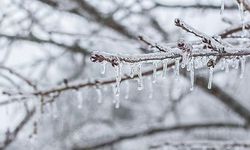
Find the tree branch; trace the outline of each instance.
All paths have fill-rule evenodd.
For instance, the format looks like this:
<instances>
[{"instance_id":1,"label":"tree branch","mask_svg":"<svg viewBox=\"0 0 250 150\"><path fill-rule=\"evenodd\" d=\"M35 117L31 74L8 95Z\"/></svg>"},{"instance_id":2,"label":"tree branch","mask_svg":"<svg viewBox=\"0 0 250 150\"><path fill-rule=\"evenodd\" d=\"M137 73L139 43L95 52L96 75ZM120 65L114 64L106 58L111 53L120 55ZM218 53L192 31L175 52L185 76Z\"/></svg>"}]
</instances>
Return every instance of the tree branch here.
<instances>
[{"instance_id":1,"label":"tree branch","mask_svg":"<svg viewBox=\"0 0 250 150\"><path fill-rule=\"evenodd\" d=\"M84 146L77 146L73 147L73 150L81 150L94 149L106 147L116 144L125 140L131 140L137 138L145 137L154 135L155 134L166 132L181 131L185 131L198 129L217 128L221 128L240 129L244 129L248 128L244 125L242 125L235 123L226 123L220 122L222 123L202 123L192 124L180 125L169 127L157 127L149 129L139 132L125 135L121 135L109 140L100 142L94 145Z\"/></svg>"}]
</instances>

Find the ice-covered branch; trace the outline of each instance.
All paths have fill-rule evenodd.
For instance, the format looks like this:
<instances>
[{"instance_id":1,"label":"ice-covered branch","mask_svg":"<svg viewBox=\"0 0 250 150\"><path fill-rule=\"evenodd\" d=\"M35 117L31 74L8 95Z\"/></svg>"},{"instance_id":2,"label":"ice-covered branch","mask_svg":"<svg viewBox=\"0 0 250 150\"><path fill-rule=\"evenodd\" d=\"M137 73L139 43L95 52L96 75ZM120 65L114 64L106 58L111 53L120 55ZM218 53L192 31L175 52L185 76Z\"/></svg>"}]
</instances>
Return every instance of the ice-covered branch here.
<instances>
[{"instance_id":1,"label":"ice-covered branch","mask_svg":"<svg viewBox=\"0 0 250 150\"><path fill-rule=\"evenodd\" d=\"M165 53L163 52L146 54L134 55L119 55L102 52L96 51L92 53L91 57L91 61L96 62L101 62L105 61L110 63L113 65L111 66L116 66L120 64L121 63L125 63L132 64L130 63L149 62L159 60L170 59L181 58L182 56L182 52L170 53ZM200 53L202 52L194 52L189 56L192 57L203 57L216 56L228 58L232 57L249 56L250 54L250 50L244 51L238 51L238 49L235 49L236 52L219 53L213 52L206 53L206 52ZM175 51L179 51L177 50L175 49ZM231 49L230 49L231 51L233 50Z\"/></svg>"},{"instance_id":2,"label":"ice-covered branch","mask_svg":"<svg viewBox=\"0 0 250 150\"><path fill-rule=\"evenodd\" d=\"M202 41L208 45L208 48L210 48L215 51L219 51L218 52L222 51L221 49L223 48L222 45L223 44L222 41L215 40L215 39L195 29L189 25L187 24L182 20L178 18L176 19L175 20L175 24L176 26L181 28L186 31L193 34L194 35L202 39ZM219 43L220 45L217 44Z\"/></svg>"},{"instance_id":3,"label":"ice-covered branch","mask_svg":"<svg viewBox=\"0 0 250 150\"><path fill-rule=\"evenodd\" d=\"M162 52L166 52L166 49L165 49L157 44L158 43L153 44L153 43L147 40L142 36L139 36L138 39L144 43L152 48L155 48Z\"/></svg>"}]
</instances>

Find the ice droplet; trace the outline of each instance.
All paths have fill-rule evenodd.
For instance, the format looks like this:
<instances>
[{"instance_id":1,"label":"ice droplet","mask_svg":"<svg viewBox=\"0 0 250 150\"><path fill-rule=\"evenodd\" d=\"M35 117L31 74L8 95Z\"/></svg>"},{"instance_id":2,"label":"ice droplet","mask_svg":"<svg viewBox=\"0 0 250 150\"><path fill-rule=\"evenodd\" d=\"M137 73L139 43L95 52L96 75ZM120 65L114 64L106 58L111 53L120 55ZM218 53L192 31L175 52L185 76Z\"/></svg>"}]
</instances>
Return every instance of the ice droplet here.
<instances>
[{"instance_id":1,"label":"ice droplet","mask_svg":"<svg viewBox=\"0 0 250 150\"><path fill-rule=\"evenodd\" d=\"M76 95L77 93L78 106L78 108L81 109L82 107L83 99L82 92L81 91L77 91Z\"/></svg>"},{"instance_id":2,"label":"ice droplet","mask_svg":"<svg viewBox=\"0 0 250 150\"><path fill-rule=\"evenodd\" d=\"M180 64L179 66L180 62L180 60L181 59L177 58L175 60L175 71L174 71L176 79L178 79L179 75L179 68Z\"/></svg>"},{"instance_id":3,"label":"ice droplet","mask_svg":"<svg viewBox=\"0 0 250 150\"><path fill-rule=\"evenodd\" d=\"M245 64L246 60L245 56L242 56L240 59L241 65L241 69L240 78L243 78L244 77L245 69Z\"/></svg>"},{"instance_id":4,"label":"ice droplet","mask_svg":"<svg viewBox=\"0 0 250 150\"><path fill-rule=\"evenodd\" d=\"M214 68L213 67L209 67L209 78L208 85L208 89L211 89L212 85L213 75Z\"/></svg>"},{"instance_id":5,"label":"ice droplet","mask_svg":"<svg viewBox=\"0 0 250 150\"><path fill-rule=\"evenodd\" d=\"M165 79L167 76L168 62L168 59L166 59L162 61L163 67L163 71L162 75Z\"/></svg>"},{"instance_id":6,"label":"ice droplet","mask_svg":"<svg viewBox=\"0 0 250 150\"><path fill-rule=\"evenodd\" d=\"M102 69L101 74L104 75L106 71L106 66L107 62L105 60L102 64Z\"/></svg>"},{"instance_id":7,"label":"ice droplet","mask_svg":"<svg viewBox=\"0 0 250 150\"><path fill-rule=\"evenodd\" d=\"M190 79L191 85L190 90L193 91L194 85L194 63L193 59L195 58L191 58L190 63Z\"/></svg>"},{"instance_id":8,"label":"ice droplet","mask_svg":"<svg viewBox=\"0 0 250 150\"><path fill-rule=\"evenodd\" d=\"M141 70L142 65L140 62L137 66L138 82L138 86L137 89L139 90L143 90L144 86L143 85L142 70L142 68Z\"/></svg>"}]
</instances>

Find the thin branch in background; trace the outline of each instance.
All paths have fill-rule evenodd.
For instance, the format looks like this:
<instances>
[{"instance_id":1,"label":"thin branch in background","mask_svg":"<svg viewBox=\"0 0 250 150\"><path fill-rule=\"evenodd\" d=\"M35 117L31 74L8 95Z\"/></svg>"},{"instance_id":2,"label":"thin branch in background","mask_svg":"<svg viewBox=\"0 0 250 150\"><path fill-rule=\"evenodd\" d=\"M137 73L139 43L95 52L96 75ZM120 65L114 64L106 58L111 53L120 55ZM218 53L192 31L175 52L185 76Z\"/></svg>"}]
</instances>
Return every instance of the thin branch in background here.
<instances>
[{"instance_id":1,"label":"thin branch in background","mask_svg":"<svg viewBox=\"0 0 250 150\"><path fill-rule=\"evenodd\" d=\"M125 140L131 140L137 138L145 137L154 135L158 133L170 132L177 131L185 131L199 129L218 128L240 129L246 129L248 128L244 125L241 125L237 123L232 123L220 122L218 123L197 123L191 124L181 125L166 127L156 127L134 133L129 134L125 135L118 135L118 136L106 141L100 142L96 144L87 146L83 146L77 145L73 147L73 150L77 150L96 149L106 147L119 143Z\"/></svg>"},{"instance_id":2,"label":"thin branch in background","mask_svg":"<svg viewBox=\"0 0 250 150\"><path fill-rule=\"evenodd\" d=\"M1 150L5 150L10 144L16 140L18 134L31 119L34 115L35 114L35 110L34 108L32 109L26 113L25 117L21 120L21 122L17 125L13 131L7 131L5 136L6 136L2 144L0 142L0 148Z\"/></svg>"}]
</instances>

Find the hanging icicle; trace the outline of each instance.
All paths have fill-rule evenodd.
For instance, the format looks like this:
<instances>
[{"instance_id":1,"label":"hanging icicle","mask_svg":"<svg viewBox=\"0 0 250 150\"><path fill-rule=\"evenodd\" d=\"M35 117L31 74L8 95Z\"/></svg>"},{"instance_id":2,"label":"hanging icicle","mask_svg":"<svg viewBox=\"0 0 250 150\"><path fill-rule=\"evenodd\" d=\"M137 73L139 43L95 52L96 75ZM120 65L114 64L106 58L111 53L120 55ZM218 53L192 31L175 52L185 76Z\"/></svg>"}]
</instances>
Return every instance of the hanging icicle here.
<instances>
[{"instance_id":1,"label":"hanging icicle","mask_svg":"<svg viewBox=\"0 0 250 150\"><path fill-rule=\"evenodd\" d=\"M179 77L179 72L180 60L181 59L177 58L175 60L175 70L174 71L176 79L180 78Z\"/></svg>"},{"instance_id":2,"label":"hanging icicle","mask_svg":"<svg viewBox=\"0 0 250 150\"><path fill-rule=\"evenodd\" d=\"M129 81L127 80L123 83L125 83L125 90L126 88L125 93L125 99L129 99L129 95L130 89Z\"/></svg>"},{"instance_id":3,"label":"hanging icicle","mask_svg":"<svg viewBox=\"0 0 250 150\"><path fill-rule=\"evenodd\" d=\"M151 77L148 77L149 83L148 81L149 87L148 85L149 95L149 99L152 99L153 97L153 86L152 82L153 84Z\"/></svg>"},{"instance_id":4,"label":"hanging icicle","mask_svg":"<svg viewBox=\"0 0 250 150\"><path fill-rule=\"evenodd\" d=\"M107 62L105 60L102 64L102 69L101 74L104 75L106 71L106 66Z\"/></svg>"},{"instance_id":5,"label":"hanging icicle","mask_svg":"<svg viewBox=\"0 0 250 150\"><path fill-rule=\"evenodd\" d=\"M191 85L190 90L193 91L194 85L194 58L191 58L190 63L189 61L190 66L189 64L190 68L190 79Z\"/></svg>"},{"instance_id":6,"label":"hanging icicle","mask_svg":"<svg viewBox=\"0 0 250 150\"><path fill-rule=\"evenodd\" d=\"M120 106L120 96L115 96L115 107L117 110Z\"/></svg>"},{"instance_id":7,"label":"hanging icicle","mask_svg":"<svg viewBox=\"0 0 250 150\"><path fill-rule=\"evenodd\" d=\"M246 60L245 56L242 56L240 59L241 65L241 69L240 78L243 78L244 76L245 70L245 66Z\"/></svg>"},{"instance_id":8,"label":"hanging icicle","mask_svg":"<svg viewBox=\"0 0 250 150\"><path fill-rule=\"evenodd\" d=\"M153 64L153 77L152 82L155 83L156 83L157 75L157 71L158 63L154 61Z\"/></svg>"},{"instance_id":9,"label":"hanging icicle","mask_svg":"<svg viewBox=\"0 0 250 150\"><path fill-rule=\"evenodd\" d=\"M185 67L188 63L190 55L190 52L183 52L182 55L182 59L181 68L185 68Z\"/></svg>"},{"instance_id":10,"label":"hanging icicle","mask_svg":"<svg viewBox=\"0 0 250 150\"><path fill-rule=\"evenodd\" d=\"M120 89L121 75L121 64L117 64L119 65L115 66L116 74L116 78L115 91L115 95L118 96L120 95Z\"/></svg>"},{"instance_id":11,"label":"hanging icicle","mask_svg":"<svg viewBox=\"0 0 250 150\"><path fill-rule=\"evenodd\" d=\"M211 65L211 67L209 67L209 78L208 85L208 89L211 89L212 88L213 74L214 69Z\"/></svg>"},{"instance_id":12,"label":"hanging icicle","mask_svg":"<svg viewBox=\"0 0 250 150\"><path fill-rule=\"evenodd\" d=\"M222 16L224 11L225 5L225 0L221 0L221 8L220 13Z\"/></svg>"},{"instance_id":13,"label":"hanging icicle","mask_svg":"<svg viewBox=\"0 0 250 150\"><path fill-rule=\"evenodd\" d=\"M230 67L229 63L230 63L228 59L226 59L225 64L225 73L228 73L229 71L229 65Z\"/></svg>"},{"instance_id":14,"label":"hanging icicle","mask_svg":"<svg viewBox=\"0 0 250 150\"><path fill-rule=\"evenodd\" d=\"M137 66L138 82L138 88L136 89L141 90L143 90L144 87L143 84L142 69L142 65L140 62Z\"/></svg>"},{"instance_id":15,"label":"hanging icicle","mask_svg":"<svg viewBox=\"0 0 250 150\"><path fill-rule=\"evenodd\" d=\"M82 92L80 91L76 91L76 96L78 103L78 108L81 109L82 107L83 99Z\"/></svg>"},{"instance_id":16,"label":"hanging icicle","mask_svg":"<svg viewBox=\"0 0 250 150\"><path fill-rule=\"evenodd\" d=\"M136 65L132 64L130 66L130 78L133 78L135 74L135 66Z\"/></svg>"},{"instance_id":17,"label":"hanging icicle","mask_svg":"<svg viewBox=\"0 0 250 150\"><path fill-rule=\"evenodd\" d=\"M165 78L167 77L168 61L168 59L166 59L162 61L163 66L163 70L162 77Z\"/></svg>"},{"instance_id":18,"label":"hanging icicle","mask_svg":"<svg viewBox=\"0 0 250 150\"><path fill-rule=\"evenodd\" d=\"M98 87L96 87L97 98L97 102L100 103L102 103L102 92L100 88Z\"/></svg>"},{"instance_id":19,"label":"hanging icicle","mask_svg":"<svg viewBox=\"0 0 250 150\"><path fill-rule=\"evenodd\" d=\"M50 114L52 118L56 119L58 116L57 112L58 114L56 101L52 101L54 102L51 102L49 106L50 106Z\"/></svg>"},{"instance_id":20,"label":"hanging icicle","mask_svg":"<svg viewBox=\"0 0 250 150\"><path fill-rule=\"evenodd\" d=\"M242 1L240 1L238 7L239 7L240 17L242 25L242 37L246 36L245 35L245 30L246 32L245 27L245 19L244 14L245 16L244 11L244 5Z\"/></svg>"}]
</instances>

